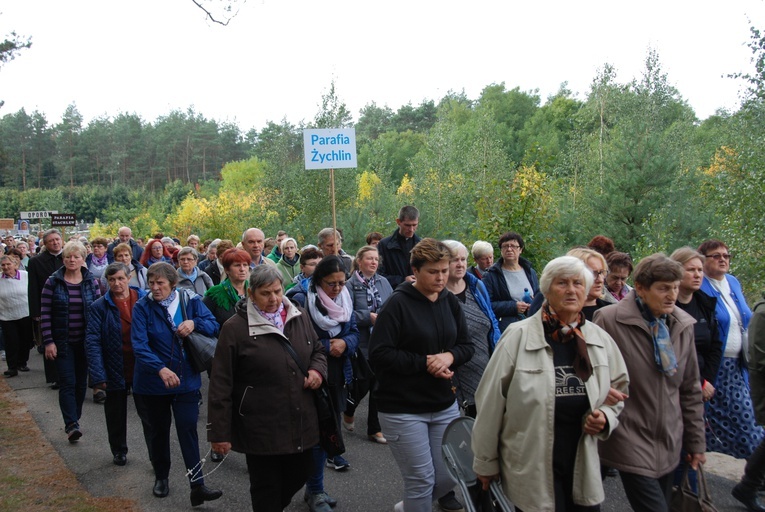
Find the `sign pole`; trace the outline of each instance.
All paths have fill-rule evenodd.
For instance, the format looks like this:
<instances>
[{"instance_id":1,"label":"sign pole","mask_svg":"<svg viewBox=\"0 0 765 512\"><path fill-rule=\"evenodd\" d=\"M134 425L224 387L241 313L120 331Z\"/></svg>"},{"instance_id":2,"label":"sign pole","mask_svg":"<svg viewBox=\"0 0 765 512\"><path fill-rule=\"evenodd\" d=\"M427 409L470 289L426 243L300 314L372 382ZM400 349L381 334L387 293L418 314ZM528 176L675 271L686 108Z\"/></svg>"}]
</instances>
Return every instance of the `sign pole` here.
<instances>
[{"instance_id":1,"label":"sign pole","mask_svg":"<svg viewBox=\"0 0 765 512\"><path fill-rule=\"evenodd\" d=\"M332 212L333 228L334 232L337 232L336 213L335 191L334 176L334 168L330 168L330 178L331 194Z\"/></svg>"}]
</instances>

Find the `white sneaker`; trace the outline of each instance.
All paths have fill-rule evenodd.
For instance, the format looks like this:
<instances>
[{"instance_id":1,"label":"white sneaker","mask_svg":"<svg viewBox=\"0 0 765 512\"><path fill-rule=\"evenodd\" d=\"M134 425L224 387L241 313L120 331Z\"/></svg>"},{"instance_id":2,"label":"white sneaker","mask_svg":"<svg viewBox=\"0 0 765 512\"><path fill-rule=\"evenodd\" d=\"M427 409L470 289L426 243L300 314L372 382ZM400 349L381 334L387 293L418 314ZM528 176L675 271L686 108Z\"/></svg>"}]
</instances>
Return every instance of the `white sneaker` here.
<instances>
[{"instance_id":1,"label":"white sneaker","mask_svg":"<svg viewBox=\"0 0 765 512\"><path fill-rule=\"evenodd\" d=\"M394 505L394 512L405 512L403 500Z\"/></svg>"}]
</instances>

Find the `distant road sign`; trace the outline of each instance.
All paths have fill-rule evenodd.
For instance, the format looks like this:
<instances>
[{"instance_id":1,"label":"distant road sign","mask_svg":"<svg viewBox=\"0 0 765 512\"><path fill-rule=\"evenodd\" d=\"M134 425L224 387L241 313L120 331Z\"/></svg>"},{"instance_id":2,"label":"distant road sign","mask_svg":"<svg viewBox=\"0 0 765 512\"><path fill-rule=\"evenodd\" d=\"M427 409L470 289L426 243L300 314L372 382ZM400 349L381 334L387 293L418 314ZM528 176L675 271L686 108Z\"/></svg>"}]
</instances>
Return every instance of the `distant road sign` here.
<instances>
[{"instance_id":1,"label":"distant road sign","mask_svg":"<svg viewBox=\"0 0 765 512\"><path fill-rule=\"evenodd\" d=\"M21 211L20 214L20 219L36 219L49 218L53 214L57 214L59 211L33 211L25 212Z\"/></svg>"},{"instance_id":2,"label":"distant road sign","mask_svg":"<svg viewBox=\"0 0 765 512\"><path fill-rule=\"evenodd\" d=\"M55 227L76 226L77 223L75 214L51 214L51 226Z\"/></svg>"}]
</instances>

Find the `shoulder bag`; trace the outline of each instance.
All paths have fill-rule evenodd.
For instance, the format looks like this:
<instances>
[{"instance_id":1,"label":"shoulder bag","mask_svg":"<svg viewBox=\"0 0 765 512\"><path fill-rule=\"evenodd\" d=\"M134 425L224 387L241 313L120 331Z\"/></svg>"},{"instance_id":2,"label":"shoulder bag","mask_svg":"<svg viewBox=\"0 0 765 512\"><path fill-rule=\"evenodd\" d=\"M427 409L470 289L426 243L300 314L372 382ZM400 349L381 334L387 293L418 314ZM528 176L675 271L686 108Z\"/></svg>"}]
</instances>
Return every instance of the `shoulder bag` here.
<instances>
[{"instance_id":1,"label":"shoulder bag","mask_svg":"<svg viewBox=\"0 0 765 512\"><path fill-rule=\"evenodd\" d=\"M189 361L195 373L210 372L217 344L217 338L205 335L195 330L183 339L184 347L189 356ZM182 311L183 321L188 320L186 308L186 294L183 290L178 290L180 298L180 307Z\"/></svg>"},{"instance_id":2,"label":"shoulder bag","mask_svg":"<svg viewBox=\"0 0 765 512\"><path fill-rule=\"evenodd\" d=\"M326 452L328 457L334 457L345 452L344 442L340 433L339 415L331 399L327 388L326 379L323 379L320 387L314 391L314 399L317 411L319 424L320 446ZM308 377L307 369L302 364L293 348L286 340L279 338L285 350L293 359L304 376Z\"/></svg>"}]
</instances>

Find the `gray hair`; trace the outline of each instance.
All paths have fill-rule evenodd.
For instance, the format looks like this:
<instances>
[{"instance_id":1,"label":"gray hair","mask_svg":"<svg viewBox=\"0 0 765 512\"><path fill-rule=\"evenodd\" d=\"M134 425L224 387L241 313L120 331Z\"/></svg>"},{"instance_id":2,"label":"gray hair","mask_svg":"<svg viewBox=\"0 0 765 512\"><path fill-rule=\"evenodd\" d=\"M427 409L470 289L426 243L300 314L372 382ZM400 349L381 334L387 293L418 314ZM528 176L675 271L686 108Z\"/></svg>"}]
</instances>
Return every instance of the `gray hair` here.
<instances>
[{"instance_id":1,"label":"gray hair","mask_svg":"<svg viewBox=\"0 0 765 512\"><path fill-rule=\"evenodd\" d=\"M147 274L147 282L153 277L164 278L168 280L171 286L175 287L175 286L179 280L179 276L175 268L170 264L166 262L157 262L148 267Z\"/></svg>"},{"instance_id":2,"label":"gray hair","mask_svg":"<svg viewBox=\"0 0 765 512\"><path fill-rule=\"evenodd\" d=\"M23 245L27 247L27 249L29 249L29 245L28 242L22 240L18 242L17 242L16 246L17 248L21 245Z\"/></svg>"},{"instance_id":3,"label":"gray hair","mask_svg":"<svg viewBox=\"0 0 765 512\"><path fill-rule=\"evenodd\" d=\"M217 248L221 240L220 238L216 238L208 245L208 249L213 248Z\"/></svg>"},{"instance_id":4,"label":"gray hair","mask_svg":"<svg viewBox=\"0 0 765 512\"><path fill-rule=\"evenodd\" d=\"M594 282L594 276L592 272L581 259L571 256L563 256L551 260L544 268L540 281L540 290L544 295L548 294L553 281L557 278L570 278L574 277L583 279L585 286L585 294L588 294L590 289Z\"/></svg>"},{"instance_id":5,"label":"gray hair","mask_svg":"<svg viewBox=\"0 0 765 512\"><path fill-rule=\"evenodd\" d=\"M323 228L318 234L318 246L322 246L328 237L335 237L336 242L342 242L341 236L340 236L339 232L331 228Z\"/></svg>"},{"instance_id":6,"label":"gray hair","mask_svg":"<svg viewBox=\"0 0 765 512\"><path fill-rule=\"evenodd\" d=\"M70 255L75 252L79 252L84 260L87 256L87 250L85 246L81 242L74 240L67 242L64 246L62 254L64 258L68 257Z\"/></svg>"},{"instance_id":7,"label":"gray hair","mask_svg":"<svg viewBox=\"0 0 765 512\"><path fill-rule=\"evenodd\" d=\"M278 280L281 285L283 282L283 276L280 270L274 266L263 264L255 267L251 272L249 280L249 289L253 292L263 286L269 285Z\"/></svg>"},{"instance_id":8,"label":"gray hair","mask_svg":"<svg viewBox=\"0 0 765 512\"><path fill-rule=\"evenodd\" d=\"M130 276L130 270L128 266L123 263L119 262L110 263L106 268L104 272L104 277L108 279L110 277L116 274L121 271L124 272L125 275L129 280Z\"/></svg>"},{"instance_id":9,"label":"gray hair","mask_svg":"<svg viewBox=\"0 0 765 512\"><path fill-rule=\"evenodd\" d=\"M61 233L58 229L54 228L52 228L45 231L44 232L42 237L43 245L45 242L47 237L53 234L57 234L60 237L62 237Z\"/></svg>"},{"instance_id":10,"label":"gray hair","mask_svg":"<svg viewBox=\"0 0 765 512\"><path fill-rule=\"evenodd\" d=\"M161 243L164 244L168 242L174 245L176 245L175 244L174 240L170 237L164 237L161 239Z\"/></svg>"},{"instance_id":11,"label":"gray hair","mask_svg":"<svg viewBox=\"0 0 765 512\"><path fill-rule=\"evenodd\" d=\"M179 258L184 255L189 254L193 256L195 260L198 260L198 254L196 250L194 248L190 247L184 247L178 252L177 257Z\"/></svg>"},{"instance_id":12,"label":"gray hair","mask_svg":"<svg viewBox=\"0 0 765 512\"><path fill-rule=\"evenodd\" d=\"M473 245L471 249L471 253L474 259L478 257L484 256L489 254L493 255L494 251L493 246L489 242L478 240Z\"/></svg>"},{"instance_id":13,"label":"gray hair","mask_svg":"<svg viewBox=\"0 0 765 512\"><path fill-rule=\"evenodd\" d=\"M442 243L447 246L450 250L452 254L452 258L456 258L459 250L461 249L465 251L466 257L468 253L466 246L460 242L455 240L443 240Z\"/></svg>"}]
</instances>

